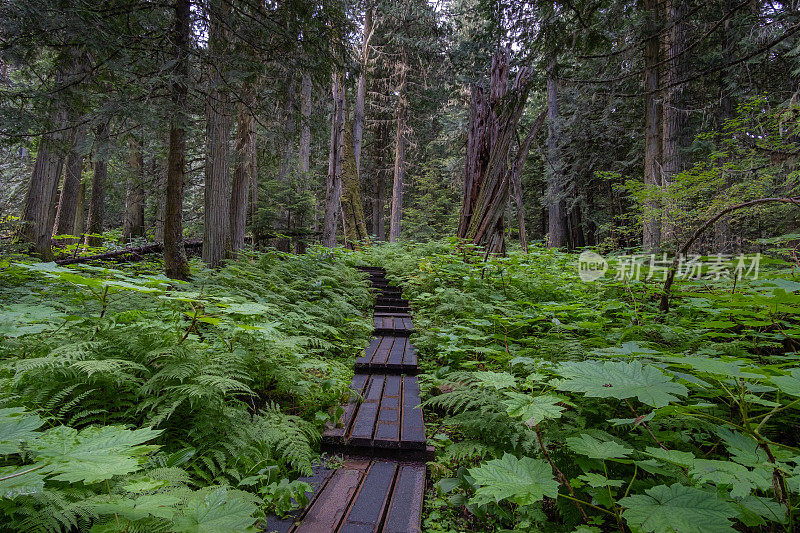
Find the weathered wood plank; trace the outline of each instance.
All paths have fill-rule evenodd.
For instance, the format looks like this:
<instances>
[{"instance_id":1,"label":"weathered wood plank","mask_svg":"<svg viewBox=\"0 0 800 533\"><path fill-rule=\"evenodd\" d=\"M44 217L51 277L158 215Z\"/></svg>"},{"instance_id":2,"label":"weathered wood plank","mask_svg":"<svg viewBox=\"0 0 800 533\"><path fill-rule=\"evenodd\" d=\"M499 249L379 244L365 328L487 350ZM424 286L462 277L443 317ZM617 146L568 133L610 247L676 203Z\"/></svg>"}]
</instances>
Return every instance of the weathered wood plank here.
<instances>
[{"instance_id":1,"label":"weathered wood plank","mask_svg":"<svg viewBox=\"0 0 800 533\"><path fill-rule=\"evenodd\" d=\"M385 513L393 485L398 465L394 462L376 461L371 466L352 505L345 516L343 526L339 529L339 533L374 533L378 531Z\"/></svg>"},{"instance_id":2,"label":"weathered wood plank","mask_svg":"<svg viewBox=\"0 0 800 533\"><path fill-rule=\"evenodd\" d=\"M407 376L403 378L402 414L401 427L401 447L416 448L424 448L426 443L425 430L422 413L420 406L421 402L419 391L419 385L416 377Z\"/></svg>"},{"instance_id":3,"label":"weathered wood plank","mask_svg":"<svg viewBox=\"0 0 800 533\"><path fill-rule=\"evenodd\" d=\"M375 375L370 377L364 399L358 410L357 414L353 423L351 432L348 439L348 443L357 446L367 446L371 445L385 380L385 376L381 375Z\"/></svg>"},{"instance_id":4,"label":"weathered wood plank","mask_svg":"<svg viewBox=\"0 0 800 533\"><path fill-rule=\"evenodd\" d=\"M389 509L382 531L386 533L417 533L421 531L421 521L422 501L425 490L425 464L405 464L400 466Z\"/></svg>"},{"instance_id":5,"label":"weathered wood plank","mask_svg":"<svg viewBox=\"0 0 800 533\"><path fill-rule=\"evenodd\" d=\"M384 388L374 434L374 446L392 448L397 447L400 436L400 403L402 378L400 376L393 375L386 376Z\"/></svg>"},{"instance_id":6,"label":"weathered wood plank","mask_svg":"<svg viewBox=\"0 0 800 533\"><path fill-rule=\"evenodd\" d=\"M335 472L331 478L295 529L293 533L312 533L333 532L341 522L350 503L359 486L370 463L369 460L350 459L346 461L343 467Z\"/></svg>"},{"instance_id":7,"label":"weathered wood plank","mask_svg":"<svg viewBox=\"0 0 800 533\"><path fill-rule=\"evenodd\" d=\"M324 431L322 436L323 442L334 443L341 442L348 433L357 409L358 408L359 396L363 396L364 392L369 376L366 374L355 374L351 383L350 387L352 391L350 401L345 405L343 414L340 418L340 423L336 428L329 424Z\"/></svg>"}]
</instances>

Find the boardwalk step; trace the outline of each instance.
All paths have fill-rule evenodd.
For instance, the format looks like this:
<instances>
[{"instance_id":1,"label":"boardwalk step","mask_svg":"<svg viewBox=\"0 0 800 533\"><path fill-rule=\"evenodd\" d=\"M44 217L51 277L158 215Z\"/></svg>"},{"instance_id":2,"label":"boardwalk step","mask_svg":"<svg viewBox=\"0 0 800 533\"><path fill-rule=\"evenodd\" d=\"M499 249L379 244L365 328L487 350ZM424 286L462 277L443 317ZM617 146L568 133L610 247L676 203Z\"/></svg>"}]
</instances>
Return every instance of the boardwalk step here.
<instances>
[{"instance_id":1,"label":"boardwalk step","mask_svg":"<svg viewBox=\"0 0 800 533\"><path fill-rule=\"evenodd\" d=\"M398 313L407 314L410 310L410 306L404 306L382 305L375 305L375 313Z\"/></svg>"},{"instance_id":2,"label":"boardwalk step","mask_svg":"<svg viewBox=\"0 0 800 533\"><path fill-rule=\"evenodd\" d=\"M363 356L357 359L355 363L356 372L384 373L388 374L399 373L415 375L418 371L416 350L407 337L381 336L372 339Z\"/></svg>"},{"instance_id":3,"label":"boardwalk step","mask_svg":"<svg viewBox=\"0 0 800 533\"><path fill-rule=\"evenodd\" d=\"M422 498L425 491L425 465L417 462L398 462L350 457L345 459L343 467L329 474L315 489L314 496L308 506L291 518L282 520L267 518L266 530L281 533L315 533L326 532L349 533L374 533L380 531L387 533L417 533L421 531L421 520Z\"/></svg>"},{"instance_id":4,"label":"boardwalk step","mask_svg":"<svg viewBox=\"0 0 800 533\"><path fill-rule=\"evenodd\" d=\"M323 448L339 452L345 445L349 451L371 455L388 456L397 456L393 451L407 452L417 450L417 456L426 457L426 443L425 428L422 414L418 380L413 376L355 374L350 387L364 399L359 405L356 396L346 405L338 427L328 427L323 433L322 440Z\"/></svg>"},{"instance_id":5,"label":"boardwalk step","mask_svg":"<svg viewBox=\"0 0 800 533\"><path fill-rule=\"evenodd\" d=\"M376 298L376 306L385 305L399 306L408 307L410 302L406 299L397 297L381 295Z\"/></svg>"},{"instance_id":6,"label":"boardwalk step","mask_svg":"<svg viewBox=\"0 0 800 533\"><path fill-rule=\"evenodd\" d=\"M415 331L410 317L406 314L398 315L392 314L390 315L378 315L374 317L374 327L375 335L380 336L409 336Z\"/></svg>"}]
</instances>

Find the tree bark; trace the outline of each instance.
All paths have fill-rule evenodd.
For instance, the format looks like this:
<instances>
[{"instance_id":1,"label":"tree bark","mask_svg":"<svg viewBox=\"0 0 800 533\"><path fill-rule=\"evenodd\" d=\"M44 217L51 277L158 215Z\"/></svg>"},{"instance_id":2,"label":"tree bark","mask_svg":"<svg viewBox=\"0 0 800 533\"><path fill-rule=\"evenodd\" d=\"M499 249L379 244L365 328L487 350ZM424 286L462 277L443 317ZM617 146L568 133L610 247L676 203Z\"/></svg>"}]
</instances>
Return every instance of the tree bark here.
<instances>
[{"instance_id":1,"label":"tree bark","mask_svg":"<svg viewBox=\"0 0 800 533\"><path fill-rule=\"evenodd\" d=\"M517 210L520 244L524 252L528 253L528 244L522 190L521 185L522 171L529 154L532 143L544 123L547 116L547 108L536 117L525 138L519 147L512 167L510 171L510 179L513 197Z\"/></svg>"},{"instance_id":2,"label":"tree bark","mask_svg":"<svg viewBox=\"0 0 800 533\"><path fill-rule=\"evenodd\" d=\"M85 246L100 246L103 241L98 235L102 233L105 215L105 204L108 163L107 155L109 138L109 123L104 123L96 126L95 141L95 153L94 170L87 222L85 242Z\"/></svg>"},{"instance_id":3,"label":"tree bark","mask_svg":"<svg viewBox=\"0 0 800 533\"><path fill-rule=\"evenodd\" d=\"M512 177L507 164L512 140L527 99L532 75L531 69L527 67L520 68L511 89L508 88L508 68L509 49L497 51L493 59L490 88L490 102L485 101L481 88L473 86L472 90L464 182L464 194L458 233L458 237L485 247L487 253L503 253L505 249L505 231L504 218L508 205Z\"/></svg>"},{"instance_id":4,"label":"tree bark","mask_svg":"<svg viewBox=\"0 0 800 533\"><path fill-rule=\"evenodd\" d=\"M170 126L164 224L164 246L165 274L172 279L188 279L189 270L183 243L182 214L186 148L186 128L188 121L186 104L189 76L189 65L188 56L191 36L190 15L190 0L175 0L175 21L171 37L174 53L175 63L171 90L172 94L173 114Z\"/></svg>"},{"instance_id":5,"label":"tree bark","mask_svg":"<svg viewBox=\"0 0 800 533\"><path fill-rule=\"evenodd\" d=\"M255 94L251 87L244 86L242 92L243 103L240 101L237 131L236 164L234 171L231 191L230 210L230 231L231 255L235 257L238 251L244 248L244 241L248 207L248 194L251 184L254 180L255 166L255 137L254 118L251 110L255 102Z\"/></svg>"},{"instance_id":6,"label":"tree bark","mask_svg":"<svg viewBox=\"0 0 800 533\"><path fill-rule=\"evenodd\" d=\"M231 186L229 145L230 141L231 113L230 96L223 78L224 66L229 48L227 30L230 8L230 3L225 0L215 0L210 3L210 13L208 83L206 103L206 150L204 204L204 233L202 259L211 269L219 266L230 250L230 192Z\"/></svg>"},{"instance_id":7,"label":"tree bark","mask_svg":"<svg viewBox=\"0 0 800 533\"><path fill-rule=\"evenodd\" d=\"M126 243L132 239L144 236L144 219L145 201L144 178L144 158L140 139L130 138L129 143L129 175L126 185L125 208L121 242Z\"/></svg>"},{"instance_id":8,"label":"tree bark","mask_svg":"<svg viewBox=\"0 0 800 533\"><path fill-rule=\"evenodd\" d=\"M548 192L547 196L548 216L548 247L559 248L567 245L565 202L563 197L564 189L564 163L562 157L560 143L560 122L558 98L557 62L552 59L547 72L547 103L548 129L547 150L548 154L547 177Z\"/></svg>"},{"instance_id":9,"label":"tree bark","mask_svg":"<svg viewBox=\"0 0 800 533\"><path fill-rule=\"evenodd\" d=\"M42 135L38 148L36 160L24 201L21 232L24 239L33 244L34 251L45 260L51 260L53 256L51 247L52 241L53 220L51 216L51 211L57 191L64 161L63 152L66 139L68 115L66 107L59 99L53 100L49 127L50 131ZM55 87L62 90L70 75L71 64L62 58L62 63L57 70L55 80Z\"/></svg>"},{"instance_id":10,"label":"tree bark","mask_svg":"<svg viewBox=\"0 0 800 533\"><path fill-rule=\"evenodd\" d=\"M366 93L366 78L369 62L369 44L372 34L373 7L370 2L365 8L363 33L362 40L362 48L360 62L360 69L354 113L353 126L353 152L355 164L356 176L360 184L361 178L361 158L364 118L364 112Z\"/></svg>"},{"instance_id":11,"label":"tree bark","mask_svg":"<svg viewBox=\"0 0 800 533\"><path fill-rule=\"evenodd\" d=\"M407 91L408 53L404 45L401 52L400 77L398 86L395 146L394 171L391 208L389 242L395 242L399 239L401 232L401 222L403 206L403 192L405 177L405 139L408 108Z\"/></svg>"},{"instance_id":12,"label":"tree bark","mask_svg":"<svg viewBox=\"0 0 800 533\"><path fill-rule=\"evenodd\" d=\"M343 185L342 208L345 237L355 246L359 243L366 243L369 238L367 231L360 184L357 174L354 157L352 153L353 147L353 140L352 136L345 125L345 131L343 151L343 168L342 181Z\"/></svg>"},{"instance_id":13,"label":"tree bark","mask_svg":"<svg viewBox=\"0 0 800 533\"><path fill-rule=\"evenodd\" d=\"M659 160L661 156L660 119L661 118L659 89L660 85L659 75L660 45L658 34L658 12L659 0L643 0L643 7L646 12L646 31L648 36L645 43L644 52L645 69L644 74L645 105L644 168L644 184L646 189L655 194L656 190L661 184L661 172ZM660 204L656 199L646 202L643 220L643 249L652 252L659 249L661 241Z\"/></svg>"},{"instance_id":14,"label":"tree bark","mask_svg":"<svg viewBox=\"0 0 800 533\"><path fill-rule=\"evenodd\" d=\"M375 173L375 202L373 208L373 230L376 236L376 240L383 241L386 239L385 226L386 184L386 167L385 148L388 144L389 133L387 123L383 120L379 126L379 137L375 147L377 154L376 160L377 166Z\"/></svg>"},{"instance_id":15,"label":"tree bark","mask_svg":"<svg viewBox=\"0 0 800 533\"><path fill-rule=\"evenodd\" d=\"M155 178L154 191L154 218L153 222L154 232L154 240L158 243L164 243L164 228L166 197L166 184L168 169L168 161L160 160L153 156L152 167L153 171L152 173ZM169 131L165 140L165 146L169 149Z\"/></svg>"},{"instance_id":16,"label":"tree bark","mask_svg":"<svg viewBox=\"0 0 800 533\"><path fill-rule=\"evenodd\" d=\"M733 68L728 68L720 71L720 90L719 129L723 130L727 121L735 117L735 100L733 89L735 85ZM732 62L735 45L735 34L732 17L728 17L723 23L721 39L721 58L724 65ZM714 227L715 234L714 238L716 250L721 253L728 250L728 245L732 237L732 231L730 217L725 216ZM722 0L722 16L724 16L734 8L734 0ZM726 178L725 188L730 187L731 182L730 178Z\"/></svg>"},{"instance_id":17,"label":"tree bark","mask_svg":"<svg viewBox=\"0 0 800 533\"><path fill-rule=\"evenodd\" d=\"M79 184L73 228L71 234L77 237L77 243L82 240L85 231L86 217L85 201L86 195L86 183L81 179Z\"/></svg>"},{"instance_id":18,"label":"tree bark","mask_svg":"<svg viewBox=\"0 0 800 533\"><path fill-rule=\"evenodd\" d=\"M345 94L340 72L334 72L332 79L333 106L332 110L331 133L328 174L326 182L326 195L323 225L322 245L331 248L335 247L341 206L342 186L342 153L344 137L344 112Z\"/></svg>"},{"instance_id":19,"label":"tree bark","mask_svg":"<svg viewBox=\"0 0 800 533\"><path fill-rule=\"evenodd\" d=\"M666 202L662 219L661 242L672 241L675 235L674 216L675 207L667 190L677 175L685 169L686 164L685 149L688 144L689 128L688 116L684 108L683 85L674 85L685 75L685 39L684 20L688 10L685 0L665 0L666 21L671 27L666 34L665 45L665 60L663 82L665 89L663 94L662 111L662 179L661 186L665 191Z\"/></svg>"},{"instance_id":20,"label":"tree bark","mask_svg":"<svg viewBox=\"0 0 800 533\"><path fill-rule=\"evenodd\" d=\"M295 113L295 92L293 76L289 73L286 84L287 92L284 104L284 128L280 162L278 176L278 182L285 187L289 186L289 175L294 147L294 142L296 126ZM279 215L274 228L275 232L279 234L289 232L291 228L291 210L283 206L279 211ZM279 237L276 241L276 248L281 251L290 252L290 241L288 237Z\"/></svg>"},{"instance_id":21,"label":"tree bark","mask_svg":"<svg viewBox=\"0 0 800 533\"><path fill-rule=\"evenodd\" d=\"M301 97L300 120L301 124L300 139L298 158L298 178L297 187L298 193L301 197L307 192L310 179L310 163L311 129L312 91L311 75L307 72L303 74L301 85ZM306 247L305 241L302 238L295 241L295 253L305 253ZM299 219L298 224L302 224L306 221Z\"/></svg>"},{"instance_id":22,"label":"tree bark","mask_svg":"<svg viewBox=\"0 0 800 533\"><path fill-rule=\"evenodd\" d=\"M55 218L53 235L74 235L75 223L82 177L83 163L87 129L85 124L81 123L73 127L71 147L67 157L65 173Z\"/></svg>"}]
</instances>

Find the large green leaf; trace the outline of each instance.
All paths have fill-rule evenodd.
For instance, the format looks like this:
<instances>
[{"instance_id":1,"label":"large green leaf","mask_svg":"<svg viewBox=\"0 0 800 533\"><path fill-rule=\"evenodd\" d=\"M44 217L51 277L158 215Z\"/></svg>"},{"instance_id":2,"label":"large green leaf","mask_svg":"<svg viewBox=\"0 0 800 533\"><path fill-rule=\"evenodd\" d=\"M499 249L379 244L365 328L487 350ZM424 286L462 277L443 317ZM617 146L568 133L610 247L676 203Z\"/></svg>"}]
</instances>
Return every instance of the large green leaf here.
<instances>
[{"instance_id":1,"label":"large green leaf","mask_svg":"<svg viewBox=\"0 0 800 533\"><path fill-rule=\"evenodd\" d=\"M530 428L547 419L556 419L561 417L561 413L565 408L557 404L561 401L557 396L549 395L534 396L509 391L505 393L507 398L504 402L509 415L516 418L521 418Z\"/></svg>"},{"instance_id":2,"label":"large green leaf","mask_svg":"<svg viewBox=\"0 0 800 533\"><path fill-rule=\"evenodd\" d=\"M574 452L595 459L616 459L623 458L631 454L634 450L612 441L601 441L587 434L583 434L579 437L572 437L566 439L567 446Z\"/></svg>"},{"instance_id":3,"label":"large green leaf","mask_svg":"<svg viewBox=\"0 0 800 533\"><path fill-rule=\"evenodd\" d=\"M227 489L223 487L218 487L205 494L199 494L191 499L187 504L184 514L175 519L173 531L184 533L221 533L255 531L253 514L257 511L257 506L253 503L242 498L234 498L229 495Z\"/></svg>"},{"instance_id":4,"label":"large green leaf","mask_svg":"<svg viewBox=\"0 0 800 533\"><path fill-rule=\"evenodd\" d=\"M792 396L800 397L800 368L792 368L789 375L772 377L772 382L783 392Z\"/></svg>"},{"instance_id":5,"label":"large green leaf","mask_svg":"<svg viewBox=\"0 0 800 533\"><path fill-rule=\"evenodd\" d=\"M507 372L476 371L472 373L484 386L499 389L503 389L513 387L516 385L516 380L513 375Z\"/></svg>"},{"instance_id":6,"label":"large green leaf","mask_svg":"<svg viewBox=\"0 0 800 533\"><path fill-rule=\"evenodd\" d=\"M24 466L18 466L0 467L0 499L12 499L18 496L31 495L42 491L44 486L44 478L38 470L41 467L26 465Z\"/></svg>"},{"instance_id":7,"label":"large green leaf","mask_svg":"<svg viewBox=\"0 0 800 533\"><path fill-rule=\"evenodd\" d=\"M4 408L0 410L0 455L12 454L20 451L20 444L36 438L39 434L36 430L44 423L37 415L27 412L22 408Z\"/></svg>"},{"instance_id":8,"label":"large green leaf","mask_svg":"<svg viewBox=\"0 0 800 533\"><path fill-rule=\"evenodd\" d=\"M619 505L626 508L622 515L632 529L638 528L648 533L734 533L730 519L738 515L732 506L711 493L676 483L670 486L660 485L645 491L644 495L640 494L629 496L620 500Z\"/></svg>"},{"instance_id":9,"label":"large green leaf","mask_svg":"<svg viewBox=\"0 0 800 533\"><path fill-rule=\"evenodd\" d=\"M93 510L100 515L106 515L113 514L122 516L131 520L138 520L150 516L162 518L172 518L175 513L175 506L181 499L168 494L146 494L135 498L110 497L92 505Z\"/></svg>"},{"instance_id":10,"label":"large green leaf","mask_svg":"<svg viewBox=\"0 0 800 533\"><path fill-rule=\"evenodd\" d=\"M557 389L575 392L582 392L587 396L592 397L625 399L635 397L643 403L656 407L662 407L678 399L676 395L686 395L687 390L684 386L673 381L659 369L651 365L643 365L638 361L623 362L613 361L600 362L594 361L584 361L580 362L564 362L558 368L558 372L564 379L553 381Z\"/></svg>"},{"instance_id":11,"label":"large green leaf","mask_svg":"<svg viewBox=\"0 0 800 533\"><path fill-rule=\"evenodd\" d=\"M544 496L557 497L558 491L558 483L553 477L550 465L543 460L526 457L519 459L507 452L502 459L491 460L475 468L469 469L469 474L474 478L475 484L479 486L470 503L481 504L506 500L522 505L528 505L542 500Z\"/></svg>"},{"instance_id":12,"label":"large green leaf","mask_svg":"<svg viewBox=\"0 0 800 533\"><path fill-rule=\"evenodd\" d=\"M109 479L114 476L135 472L146 459L145 455L156 450L157 446L141 445L160 434L160 431L148 429L129 430L118 426L88 427L80 431L66 427L59 427L46 431L31 447L37 462L46 462L46 471L57 474L54 479L70 482L78 482L93 483Z\"/></svg>"}]
</instances>

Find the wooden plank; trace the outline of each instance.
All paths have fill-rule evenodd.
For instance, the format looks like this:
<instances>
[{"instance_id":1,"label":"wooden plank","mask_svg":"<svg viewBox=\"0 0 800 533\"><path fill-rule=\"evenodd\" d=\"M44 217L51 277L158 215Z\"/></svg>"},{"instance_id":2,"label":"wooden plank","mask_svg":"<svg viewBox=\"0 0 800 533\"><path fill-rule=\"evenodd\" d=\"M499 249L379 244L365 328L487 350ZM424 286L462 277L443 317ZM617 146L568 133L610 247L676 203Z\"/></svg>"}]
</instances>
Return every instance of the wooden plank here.
<instances>
[{"instance_id":1,"label":"wooden plank","mask_svg":"<svg viewBox=\"0 0 800 533\"><path fill-rule=\"evenodd\" d=\"M393 369L398 369L402 368L403 362L403 355L407 348L408 344L408 337L397 337L394 342L391 350L386 361L385 362L387 366Z\"/></svg>"},{"instance_id":2,"label":"wooden plank","mask_svg":"<svg viewBox=\"0 0 800 533\"><path fill-rule=\"evenodd\" d=\"M328 426L323 433L323 441L328 442L338 442L344 439L348 432L357 409L359 400L359 396L362 396L369 377L367 374L355 374L351 382L350 388L355 394L351 394L350 401L345 405L343 414L340 418L340 425L337 427Z\"/></svg>"},{"instance_id":3,"label":"wooden plank","mask_svg":"<svg viewBox=\"0 0 800 533\"><path fill-rule=\"evenodd\" d=\"M400 421L401 417L400 410L401 388L402 378L399 376L391 375L386 377L374 434L374 445L379 447L392 448L397 448L400 435Z\"/></svg>"},{"instance_id":4,"label":"wooden plank","mask_svg":"<svg viewBox=\"0 0 800 533\"><path fill-rule=\"evenodd\" d=\"M418 357L416 347L408 341L405 351L404 351L402 363L405 368L412 368L416 369L418 362Z\"/></svg>"},{"instance_id":5,"label":"wooden plank","mask_svg":"<svg viewBox=\"0 0 800 533\"><path fill-rule=\"evenodd\" d=\"M374 533L378 531L388 503L398 465L394 462L376 461L371 466L352 505L344 519L344 523L339 530L340 533Z\"/></svg>"},{"instance_id":6,"label":"wooden plank","mask_svg":"<svg viewBox=\"0 0 800 533\"><path fill-rule=\"evenodd\" d=\"M371 361L371 365L381 365L385 364L388 358L396 339L393 337L382 336L380 346L374 355Z\"/></svg>"},{"instance_id":7,"label":"wooden plank","mask_svg":"<svg viewBox=\"0 0 800 533\"><path fill-rule=\"evenodd\" d=\"M355 446L367 446L371 445L373 435L385 379L384 375L373 375L369 380L364 398L364 402L360 405L349 436L348 442Z\"/></svg>"},{"instance_id":8,"label":"wooden plank","mask_svg":"<svg viewBox=\"0 0 800 533\"><path fill-rule=\"evenodd\" d=\"M289 513L289 517L281 519L273 515L266 516L266 531L278 533L289 533L297 520L302 516L306 509L312 506L317 496L320 494L328 480L331 478L335 471L330 469L323 465L319 464L313 467L313 475L299 478L298 481L308 482L314 490L305 492L306 498L308 498L309 504L305 509L299 509Z\"/></svg>"},{"instance_id":9,"label":"wooden plank","mask_svg":"<svg viewBox=\"0 0 800 533\"><path fill-rule=\"evenodd\" d=\"M403 385L401 431L400 447L413 448L424 448L426 443L425 430L422 413L420 406L421 402L419 391L419 385L416 377L407 376L403 378Z\"/></svg>"},{"instance_id":10,"label":"wooden plank","mask_svg":"<svg viewBox=\"0 0 800 533\"><path fill-rule=\"evenodd\" d=\"M401 466L396 481L387 517L382 529L383 533L419 533L421 529L421 515L425 485L425 466L421 464L407 464Z\"/></svg>"},{"instance_id":11,"label":"wooden plank","mask_svg":"<svg viewBox=\"0 0 800 533\"><path fill-rule=\"evenodd\" d=\"M352 499L358 488L369 465L369 460L360 460L353 459L345 461L344 467L336 471L294 531L296 533L319 533L327 531L334 531L342 519Z\"/></svg>"},{"instance_id":12,"label":"wooden plank","mask_svg":"<svg viewBox=\"0 0 800 533\"><path fill-rule=\"evenodd\" d=\"M376 350L380 344L382 339L380 336L375 338L371 339L369 344L364 351L364 355L356 359L356 364L368 364L371 360Z\"/></svg>"}]
</instances>

